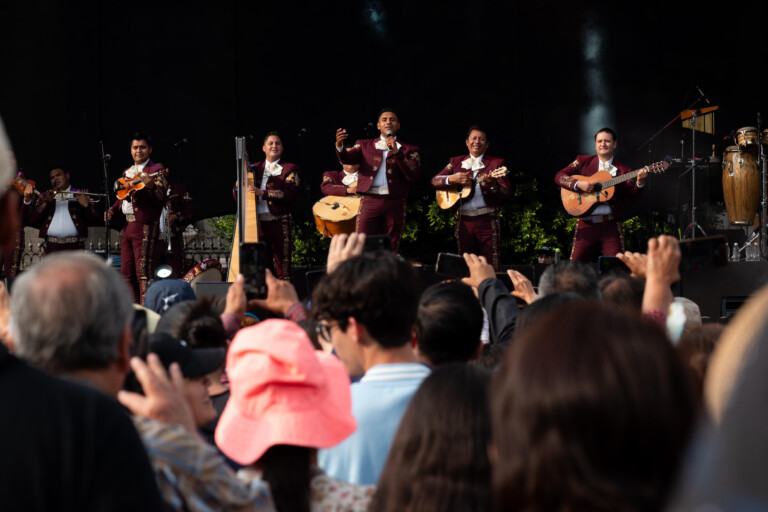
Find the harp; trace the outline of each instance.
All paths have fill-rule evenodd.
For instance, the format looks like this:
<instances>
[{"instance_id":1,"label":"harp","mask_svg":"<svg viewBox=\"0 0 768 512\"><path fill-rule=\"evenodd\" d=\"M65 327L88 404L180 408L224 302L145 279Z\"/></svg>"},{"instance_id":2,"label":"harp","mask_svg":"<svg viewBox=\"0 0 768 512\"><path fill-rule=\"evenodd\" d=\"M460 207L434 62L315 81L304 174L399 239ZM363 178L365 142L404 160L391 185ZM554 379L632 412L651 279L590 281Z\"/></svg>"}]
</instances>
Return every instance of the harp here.
<instances>
[{"instance_id":1,"label":"harp","mask_svg":"<svg viewBox=\"0 0 768 512\"><path fill-rule=\"evenodd\" d=\"M254 186L254 180L247 154L246 141L244 137L235 137L236 155L237 199L238 206L234 237L231 252L227 281L234 282L240 271L240 246L244 243L255 243L259 241L255 194L248 192L249 187Z\"/></svg>"}]
</instances>

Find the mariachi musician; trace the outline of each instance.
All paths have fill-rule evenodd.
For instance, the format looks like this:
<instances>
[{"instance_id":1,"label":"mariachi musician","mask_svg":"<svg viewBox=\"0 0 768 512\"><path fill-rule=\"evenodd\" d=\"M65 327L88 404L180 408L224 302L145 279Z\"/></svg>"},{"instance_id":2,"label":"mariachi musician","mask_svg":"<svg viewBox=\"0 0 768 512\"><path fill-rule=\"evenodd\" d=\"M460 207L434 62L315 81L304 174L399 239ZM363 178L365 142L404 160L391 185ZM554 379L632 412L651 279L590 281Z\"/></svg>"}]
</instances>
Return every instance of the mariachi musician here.
<instances>
[{"instance_id":1,"label":"mariachi musician","mask_svg":"<svg viewBox=\"0 0 768 512\"><path fill-rule=\"evenodd\" d=\"M323 178L321 186L321 190L325 196L343 196L356 194L359 170L360 164L342 164L343 171L330 171L323 173Z\"/></svg>"},{"instance_id":2,"label":"mariachi musician","mask_svg":"<svg viewBox=\"0 0 768 512\"><path fill-rule=\"evenodd\" d=\"M136 132L131 139L131 155L135 164L123 171L123 176L119 181L121 186L130 191L124 199L118 199L105 214L109 220L118 212L124 215L127 222L121 237L121 272L131 288L136 303L143 304L146 290L165 248L158 243L160 215L165 204L167 187L164 170L161 166L151 162L152 142L148 135Z\"/></svg>"},{"instance_id":3,"label":"mariachi musician","mask_svg":"<svg viewBox=\"0 0 768 512\"><path fill-rule=\"evenodd\" d=\"M166 251L163 261L172 267L172 277L179 280L184 274L184 246L183 233L194 217L196 209L195 203L186 186L178 183L169 183L167 191L167 201L161 215L160 229L166 244ZM170 169L166 168L166 175L170 175ZM166 166L161 162L157 162L162 168Z\"/></svg>"},{"instance_id":4,"label":"mariachi musician","mask_svg":"<svg viewBox=\"0 0 768 512\"><path fill-rule=\"evenodd\" d=\"M461 203L457 211L457 218L455 234L459 253L472 253L484 256L497 272L501 271L500 252L500 229L499 208L503 200L509 198L512 192L508 179L502 175L494 176L494 171L501 171L505 160L487 155L486 151L489 145L486 132L478 126L470 126L465 143L469 151L468 155L453 157L445 168L431 180L434 189L441 190L457 185L472 187L471 195Z\"/></svg>"},{"instance_id":5,"label":"mariachi musician","mask_svg":"<svg viewBox=\"0 0 768 512\"><path fill-rule=\"evenodd\" d=\"M641 192L648 175L647 170L640 170L636 181L627 181L616 187L616 193L610 201L599 205L586 214L579 217L574 235L573 245L570 259L586 263L597 261L601 251L604 256L614 256L618 253L624 251L624 240L621 223L624 202L628 199L633 201ZM599 130L595 135L595 145L596 155L580 155L568 166L558 171L555 177L556 184L564 189L589 193L595 190L596 179L588 179L599 171L605 171L615 177L631 173L631 169L615 160L614 156L617 145L617 134L611 129L606 127ZM572 177L581 175L582 179Z\"/></svg>"},{"instance_id":6,"label":"mariachi musician","mask_svg":"<svg viewBox=\"0 0 768 512\"><path fill-rule=\"evenodd\" d=\"M98 215L95 208L95 204L90 201L88 194L79 193L70 186L70 174L61 167L54 167L49 173L52 189L36 197L34 189L31 185L27 185L24 194L24 203L28 209L28 223L39 227L39 235L43 240L44 255L67 250L84 250L89 226L98 224Z\"/></svg>"},{"instance_id":7,"label":"mariachi musician","mask_svg":"<svg viewBox=\"0 0 768 512\"><path fill-rule=\"evenodd\" d=\"M293 249L292 216L293 202L300 183L300 170L298 165L281 160L283 149L282 139L278 132L272 131L265 136L262 149L265 155L265 160L251 165L254 185L247 190L256 196L256 205L259 239L267 244L272 253L277 277L283 280L292 280L292 253Z\"/></svg>"}]
</instances>

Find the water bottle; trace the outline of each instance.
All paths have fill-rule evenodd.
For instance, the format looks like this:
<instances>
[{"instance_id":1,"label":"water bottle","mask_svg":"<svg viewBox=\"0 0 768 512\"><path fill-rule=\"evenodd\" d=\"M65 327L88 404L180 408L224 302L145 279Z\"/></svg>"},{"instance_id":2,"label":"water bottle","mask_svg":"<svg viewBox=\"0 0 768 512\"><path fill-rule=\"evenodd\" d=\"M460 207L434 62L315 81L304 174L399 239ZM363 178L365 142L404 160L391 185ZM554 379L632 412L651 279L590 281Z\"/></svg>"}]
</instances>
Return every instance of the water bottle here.
<instances>
[{"instance_id":1,"label":"water bottle","mask_svg":"<svg viewBox=\"0 0 768 512\"><path fill-rule=\"evenodd\" d=\"M734 242L731 257L731 261L734 262L739 261L739 255L738 244Z\"/></svg>"}]
</instances>

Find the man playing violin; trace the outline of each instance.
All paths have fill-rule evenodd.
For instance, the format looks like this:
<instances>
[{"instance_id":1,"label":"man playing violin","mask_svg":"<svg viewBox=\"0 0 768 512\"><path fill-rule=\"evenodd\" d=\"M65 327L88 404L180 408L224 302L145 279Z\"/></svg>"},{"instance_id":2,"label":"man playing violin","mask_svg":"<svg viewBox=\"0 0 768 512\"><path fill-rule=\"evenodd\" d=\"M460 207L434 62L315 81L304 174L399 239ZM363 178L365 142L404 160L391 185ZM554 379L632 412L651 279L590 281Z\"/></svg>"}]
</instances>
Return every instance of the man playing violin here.
<instances>
[{"instance_id":1,"label":"man playing violin","mask_svg":"<svg viewBox=\"0 0 768 512\"><path fill-rule=\"evenodd\" d=\"M494 177L492 173L504 166L504 160L487 155L486 151L489 145L486 132L477 126L471 126L465 142L470 154L452 158L444 169L431 179L432 186L439 191L458 185L469 186L474 189L466 199L462 200L458 209L455 233L460 254L467 253L483 255L497 272L501 271L500 256L500 232L499 207L502 201L510 197L511 189L508 179L504 176Z\"/></svg>"},{"instance_id":2,"label":"man playing violin","mask_svg":"<svg viewBox=\"0 0 768 512\"><path fill-rule=\"evenodd\" d=\"M151 163L152 141L148 135L136 132L131 139L131 155L135 164L123 171L123 177L128 184L137 179L144 185L141 189L136 188L124 199L116 201L105 215L110 219L118 212L124 215L127 222L121 236L121 272L132 290L135 302L143 304L146 290L164 251L162 244L157 243L159 235L159 220L166 201L167 185L162 166Z\"/></svg>"},{"instance_id":3,"label":"man playing violin","mask_svg":"<svg viewBox=\"0 0 768 512\"><path fill-rule=\"evenodd\" d=\"M572 251L570 259L586 263L596 261L601 251L604 256L614 256L619 252L624 251L624 239L620 220L622 216L624 201L638 198L648 174L647 170L641 170L636 180L627 181L617 186L613 198L607 203L601 203L586 215L580 216L575 229ZM572 176L577 175L589 177L600 171L607 171L614 177L630 173L632 169L614 160L614 155L617 145L617 135L611 128L602 128L595 135L596 156L580 155L567 167L556 173L555 181L558 186L573 191L594 192L596 180L592 179L577 180Z\"/></svg>"},{"instance_id":4,"label":"man playing violin","mask_svg":"<svg viewBox=\"0 0 768 512\"><path fill-rule=\"evenodd\" d=\"M43 247L45 255L66 250L84 250L89 225L96 225L98 221L95 205L89 201L89 197L84 194L79 194L70 186L70 174L61 167L54 167L49 173L52 189L46 193L36 196L34 187L29 183L26 187L24 193L24 203L28 210L28 223L39 227L39 235L44 241Z\"/></svg>"}]
</instances>

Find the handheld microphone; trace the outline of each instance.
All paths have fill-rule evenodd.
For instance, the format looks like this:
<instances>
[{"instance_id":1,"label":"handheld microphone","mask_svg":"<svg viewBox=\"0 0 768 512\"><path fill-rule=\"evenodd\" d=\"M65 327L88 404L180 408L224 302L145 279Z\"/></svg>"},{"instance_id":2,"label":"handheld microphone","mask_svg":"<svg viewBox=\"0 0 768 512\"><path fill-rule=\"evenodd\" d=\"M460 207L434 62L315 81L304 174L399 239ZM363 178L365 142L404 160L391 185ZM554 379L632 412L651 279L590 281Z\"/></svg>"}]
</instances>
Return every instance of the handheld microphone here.
<instances>
[{"instance_id":1,"label":"handheld microphone","mask_svg":"<svg viewBox=\"0 0 768 512\"><path fill-rule=\"evenodd\" d=\"M389 142L387 142L387 146L390 151L394 151L394 144ZM387 130L386 135L387 139L388 138L393 136L393 132L391 130Z\"/></svg>"}]
</instances>

